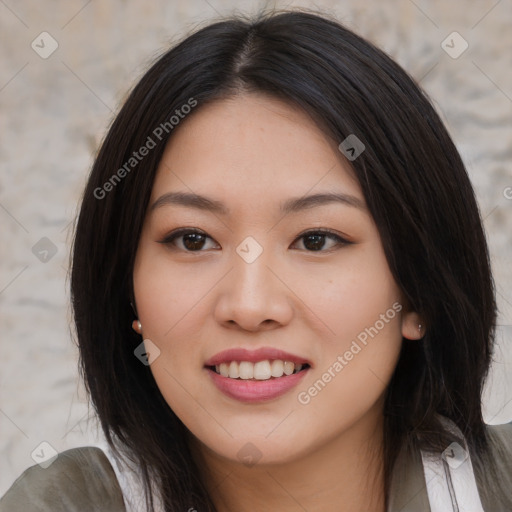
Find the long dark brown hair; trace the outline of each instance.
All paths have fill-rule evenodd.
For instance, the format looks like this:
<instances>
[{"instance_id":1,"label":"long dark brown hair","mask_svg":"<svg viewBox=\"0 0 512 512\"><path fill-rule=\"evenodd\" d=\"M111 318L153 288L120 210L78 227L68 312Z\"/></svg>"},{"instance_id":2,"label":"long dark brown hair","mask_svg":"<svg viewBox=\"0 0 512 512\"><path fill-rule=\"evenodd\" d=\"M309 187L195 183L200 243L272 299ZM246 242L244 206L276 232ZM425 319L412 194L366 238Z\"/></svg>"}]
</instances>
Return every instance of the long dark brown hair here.
<instances>
[{"instance_id":1,"label":"long dark brown hair","mask_svg":"<svg viewBox=\"0 0 512 512\"><path fill-rule=\"evenodd\" d=\"M386 395L384 426L384 470L387 504L394 461L402 447L413 446L442 453L453 438L440 421L439 414L452 420L465 436L479 480L492 467L481 405L482 386L490 365L494 336L496 307L487 246L474 194L461 158L427 96L408 74L382 51L327 16L308 12L263 12L252 19L236 16L204 26L161 55L136 85L112 123L96 157L84 194L76 227L72 254L71 291L81 372L108 442L125 451L141 470L147 490L148 508L153 506L150 482L159 490L167 511L215 510L190 451L186 428L163 399L150 370L133 355L141 339L132 329L132 276L134 259L156 171L167 141L174 134L169 119L182 106L196 101L196 111L209 102L247 92L264 93L291 103L311 116L327 137L339 143L353 133L364 143L366 149L352 164L370 211L376 222L391 272L413 310L420 312L427 329L422 342L403 341L401 354ZM155 145L143 159L129 161L152 135ZM157 139L155 128L167 126Z\"/></svg>"}]
</instances>

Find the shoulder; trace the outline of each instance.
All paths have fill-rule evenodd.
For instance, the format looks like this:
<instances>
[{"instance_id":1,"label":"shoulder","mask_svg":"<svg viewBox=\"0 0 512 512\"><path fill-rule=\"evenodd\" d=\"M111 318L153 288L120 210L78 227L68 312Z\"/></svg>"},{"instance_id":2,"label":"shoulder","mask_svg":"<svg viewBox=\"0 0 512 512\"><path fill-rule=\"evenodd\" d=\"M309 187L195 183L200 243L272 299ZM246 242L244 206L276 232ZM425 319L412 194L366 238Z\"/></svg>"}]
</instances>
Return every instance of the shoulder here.
<instances>
[{"instance_id":1,"label":"shoulder","mask_svg":"<svg viewBox=\"0 0 512 512\"><path fill-rule=\"evenodd\" d=\"M493 458L499 462L503 467L508 469L507 474L512 475L512 422L504 424L496 425L486 425L487 434Z\"/></svg>"},{"instance_id":2,"label":"shoulder","mask_svg":"<svg viewBox=\"0 0 512 512\"><path fill-rule=\"evenodd\" d=\"M55 461L45 469L37 465L31 467L24 471L0 500L0 512L9 512L20 510L27 512L70 512L88 510L100 510L108 512L125 512L122 492L113 469L108 459L102 450L96 447L82 447L68 450L60 453Z\"/></svg>"},{"instance_id":3,"label":"shoulder","mask_svg":"<svg viewBox=\"0 0 512 512\"><path fill-rule=\"evenodd\" d=\"M492 439L507 446L512 450L510 443L512 443L512 422L507 423L495 425L486 424L486 429L491 439Z\"/></svg>"},{"instance_id":4,"label":"shoulder","mask_svg":"<svg viewBox=\"0 0 512 512\"><path fill-rule=\"evenodd\" d=\"M489 449L485 457L481 460L476 469L475 474L482 503L484 510L490 510L500 512L510 511L512 507L512 422L507 424L493 425L485 425ZM492 464L493 471L489 471Z\"/></svg>"}]
</instances>

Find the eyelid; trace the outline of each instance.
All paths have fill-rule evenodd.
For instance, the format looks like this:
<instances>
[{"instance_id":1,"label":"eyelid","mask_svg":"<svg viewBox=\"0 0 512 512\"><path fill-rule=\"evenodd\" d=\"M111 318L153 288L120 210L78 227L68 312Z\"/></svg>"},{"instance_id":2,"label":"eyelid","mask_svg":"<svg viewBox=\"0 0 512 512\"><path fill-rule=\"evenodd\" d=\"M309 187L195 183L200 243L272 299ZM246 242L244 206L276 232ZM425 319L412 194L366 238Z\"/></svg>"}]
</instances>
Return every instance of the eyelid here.
<instances>
[{"instance_id":1,"label":"eyelid","mask_svg":"<svg viewBox=\"0 0 512 512\"><path fill-rule=\"evenodd\" d=\"M309 228L296 236L290 247L292 247L302 238L310 234L320 234L335 240L336 241L336 245L330 249L317 251L306 251L304 252L319 253L324 253L329 252L339 247L354 244L346 236L336 231L326 228ZM199 228L187 227L178 228L164 236L165 237L157 242L166 245L173 245L174 240L186 234L200 234L220 245L216 240ZM197 253L206 252L203 250L199 250L195 251L184 251L188 253Z\"/></svg>"},{"instance_id":2,"label":"eyelid","mask_svg":"<svg viewBox=\"0 0 512 512\"><path fill-rule=\"evenodd\" d=\"M181 236L188 234L200 234L210 239L219 245L212 237L202 230L198 228L187 227L183 227L172 231L164 236L162 240L158 240L158 244L159 243L166 245L171 245L173 241ZM203 251L185 251L188 252L205 252Z\"/></svg>"},{"instance_id":3,"label":"eyelid","mask_svg":"<svg viewBox=\"0 0 512 512\"><path fill-rule=\"evenodd\" d=\"M317 234L324 235L333 238L337 241L336 246L341 246L350 245L354 243L350 240L344 235L336 231L325 228L310 228L300 233L295 239L292 243L293 246L296 243L302 238L310 234ZM306 251L314 253L317 252L319 253L324 252L328 252L333 249L322 251Z\"/></svg>"}]
</instances>

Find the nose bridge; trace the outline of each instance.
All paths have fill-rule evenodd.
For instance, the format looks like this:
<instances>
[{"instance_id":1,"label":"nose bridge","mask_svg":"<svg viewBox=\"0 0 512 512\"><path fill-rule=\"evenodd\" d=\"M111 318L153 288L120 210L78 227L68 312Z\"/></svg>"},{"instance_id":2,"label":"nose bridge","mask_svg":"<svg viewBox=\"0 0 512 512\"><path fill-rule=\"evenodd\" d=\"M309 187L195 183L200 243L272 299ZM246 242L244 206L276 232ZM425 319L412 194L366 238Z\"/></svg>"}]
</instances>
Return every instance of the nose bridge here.
<instances>
[{"instance_id":1,"label":"nose bridge","mask_svg":"<svg viewBox=\"0 0 512 512\"><path fill-rule=\"evenodd\" d=\"M253 330L262 325L279 324L287 323L292 315L292 310L286 287L273 275L277 262L274 256L275 252L261 244L251 237L247 237L237 247L231 256L231 264L232 270L224 286L217 305L217 318L223 322L235 323L246 329ZM273 272L269 269L275 268Z\"/></svg>"},{"instance_id":2,"label":"nose bridge","mask_svg":"<svg viewBox=\"0 0 512 512\"><path fill-rule=\"evenodd\" d=\"M265 295L269 293L275 283L270 282L272 276L267 267L272 264L271 250L266 243L266 249L254 237L247 237L238 245L233 256L234 274L232 284L234 289L240 296L240 300L251 298L256 301L259 297L262 301Z\"/></svg>"}]
</instances>

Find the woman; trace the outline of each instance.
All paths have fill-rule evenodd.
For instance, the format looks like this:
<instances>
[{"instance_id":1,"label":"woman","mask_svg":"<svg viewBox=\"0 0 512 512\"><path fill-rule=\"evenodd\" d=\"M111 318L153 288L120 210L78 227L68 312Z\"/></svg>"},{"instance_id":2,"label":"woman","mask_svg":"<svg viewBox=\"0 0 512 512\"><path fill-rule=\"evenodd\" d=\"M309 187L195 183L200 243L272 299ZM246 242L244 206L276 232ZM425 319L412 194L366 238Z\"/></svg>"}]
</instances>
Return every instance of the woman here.
<instances>
[{"instance_id":1,"label":"woman","mask_svg":"<svg viewBox=\"0 0 512 512\"><path fill-rule=\"evenodd\" d=\"M47 510L196 510L447 511L512 510L512 426L486 426L482 420L481 391L492 356L496 311L487 247L473 191L459 155L428 99L413 80L381 51L329 18L302 12L284 12L247 20L236 18L214 23L192 34L157 60L136 86L113 123L98 154L85 191L76 230L72 260L71 289L83 376L108 442L103 451L90 447L66 451L47 469L29 468L3 498L0 509Z\"/></svg>"}]
</instances>

